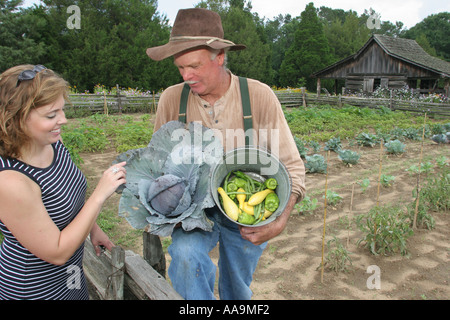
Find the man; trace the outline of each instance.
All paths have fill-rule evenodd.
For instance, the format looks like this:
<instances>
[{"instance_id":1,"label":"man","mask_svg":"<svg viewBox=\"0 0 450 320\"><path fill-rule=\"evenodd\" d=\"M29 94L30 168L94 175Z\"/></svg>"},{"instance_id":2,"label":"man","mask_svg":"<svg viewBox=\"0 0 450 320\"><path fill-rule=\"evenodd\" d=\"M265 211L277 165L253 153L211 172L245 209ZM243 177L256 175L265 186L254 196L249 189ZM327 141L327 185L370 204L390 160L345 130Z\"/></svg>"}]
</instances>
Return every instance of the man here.
<instances>
[{"instance_id":1,"label":"man","mask_svg":"<svg viewBox=\"0 0 450 320\"><path fill-rule=\"evenodd\" d=\"M174 287L185 299L214 299L215 267L208 254L219 242L219 294L221 299L250 299L252 294L249 288L258 261L268 241L281 233L286 226L290 214L295 204L303 198L305 193L305 169L286 121L278 99L268 86L252 79L247 79L253 129L257 136L252 139L258 145L279 150L279 158L287 168L292 180L292 192L288 204L282 214L272 223L259 227L238 227L223 216L218 208L207 209L207 215L214 223L213 231L194 230L189 232L176 228L172 235L172 245L168 248L172 258L168 273ZM244 117L239 78L231 73L226 67L226 52L245 49L245 45L237 45L225 39L220 17L217 13L204 9L185 9L179 11L174 24L169 42L162 46L147 49L148 56L157 61L173 56L174 62L184 80L191 87L187 99L186 122L199 121L206 127L216 130L221 133L225 152L243 146L240 138L236 144L234 132L244 129ZM179 119L181 99L184 83L167 88L160 97L155 124L155 131L167 122ZM258 136L260 130L277 131L274 135L268 133L267 137L276 137L275 142L270 138L264 139Z\"/></svg>"}]
</instances>

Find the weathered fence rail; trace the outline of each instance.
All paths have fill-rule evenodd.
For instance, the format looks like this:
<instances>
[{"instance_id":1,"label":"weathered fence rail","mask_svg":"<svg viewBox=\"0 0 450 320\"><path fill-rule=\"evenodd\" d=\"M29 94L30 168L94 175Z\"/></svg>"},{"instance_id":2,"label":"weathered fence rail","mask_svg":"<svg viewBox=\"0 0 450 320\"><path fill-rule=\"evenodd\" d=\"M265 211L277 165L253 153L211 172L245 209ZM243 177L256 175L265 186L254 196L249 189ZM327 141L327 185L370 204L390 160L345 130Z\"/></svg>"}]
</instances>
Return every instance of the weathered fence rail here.
<instances>
[{"instance_id":1,"label":"weathered fence rail","mask_svg":"<svg viewBox=\"0 0 450 320\"><path fill-rule=\"evenodd\" d=\"M334 105L340 107L346 105L350 105L358 107L378 108L381 106L387 107L393 110L397 110L450 116L450 103L435 103L407 100L372 98L365 98L341 95L320 95L309 93L282 91L275 91L276 94L281 104L286 107L293 107L317 105ZM71 94L70 96L71 104L70 108L88 110L94 112L100 112L107 113L112 112L116 113L127 112L154 112L158 105L160 94L156 94L148 96L130 96L120 95Z\"/></svg>"},{"instance_id":2,"label":"weathered fence rail","mask_svg":"<svg viewBox=\"0 0 450 320\"><path fill-rule=\"evenodd\" d=\"M144 258L130 250L125 250L119 246L114 247L111 252L105 251L99 258L96 254L92 244L89 239L85 241L85 252L83 262L84 271L89 284L91 295L91 299L110 300L178 300L183 299L172 287L163 275L165 272L165 261L160 242L159 237L144 232ZM153 260L154 265L151 264Z\"/></svg>"}]
</instances>

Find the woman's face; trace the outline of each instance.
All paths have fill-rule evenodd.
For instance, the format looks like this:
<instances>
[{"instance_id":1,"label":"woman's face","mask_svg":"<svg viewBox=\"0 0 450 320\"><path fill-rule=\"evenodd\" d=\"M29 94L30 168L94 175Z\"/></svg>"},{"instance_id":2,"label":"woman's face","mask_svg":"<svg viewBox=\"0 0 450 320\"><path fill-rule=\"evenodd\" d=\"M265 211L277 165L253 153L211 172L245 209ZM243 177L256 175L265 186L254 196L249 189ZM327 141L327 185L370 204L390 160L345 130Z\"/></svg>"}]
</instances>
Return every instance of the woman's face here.
<instances>
[{"instance_id":1,"label":"woman's face","mask_svg":"<svg viewBox=\"0 0 450 320\"><path fill-rule=\"evenodd\" d=\"M31 111L26 121L27 129L31 139L32 143L42 146L54 143L61 139L61 126L67 123L63 107L64 109L65 101L62 94L54 103L37 108Z\"/></svg>"}]
</instances>

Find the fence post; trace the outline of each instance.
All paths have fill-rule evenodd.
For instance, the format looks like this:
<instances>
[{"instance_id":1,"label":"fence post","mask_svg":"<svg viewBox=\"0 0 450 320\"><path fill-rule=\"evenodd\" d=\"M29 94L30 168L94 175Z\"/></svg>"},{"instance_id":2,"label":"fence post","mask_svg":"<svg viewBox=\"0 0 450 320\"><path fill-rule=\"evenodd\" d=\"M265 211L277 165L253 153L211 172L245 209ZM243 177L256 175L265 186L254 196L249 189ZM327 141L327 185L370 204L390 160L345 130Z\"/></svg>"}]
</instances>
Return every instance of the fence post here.
<instances>
[{"instance_id":1,"label":"fence post","mask_svg":"<svg viewBox=\"0 0 450 320\"><path fill-rule=\"evenodd\" d=\"M119 115L122 115L122 107L121 100L120 89L118 84L116 84L117 98L119 113Z\"/></svg>"},{"instance_id":2,"label":"fence post","mask_svg":"<svg viewBox=\"0 0 450 320\"><path fill-rule=\"evenodd\" d=\"M125 255L125 250L119 246L117 246L112 248L111 252L111 256L112 274L108 276L108 285L111 285L112 290L108 290L107 292L108 296L110 293L111 295L108 300L124 300L124 277Z\"/></svg>"},{"instance_id":3,"label":"fence post","mask_svg":"<svg viewBox=\"0 0 450 320\"><path fill-rule=\"evenodd\" d=\"M389 106L392 111L393 109L393 91L391 88L390 93L390 95Z\"/></svg>"},{"instance_id":4,"label":"fence post","mask_svg":"<svg viewBox=\"0 0 450 320\"><path fill-rule=\"evenodd\" d=\"M153 105L150 111L150 113L153 113L153 109L156 115L156 108L157 110L155 96L155 91L153 91L153 97L152 95L153 99Z\"/></svg>"},{"instance_id":5,"label":"fence post","mask_svg":"<svg viewBox=\"0 0 450 320\"><path fill-rule=\"evenodd\" d=\"M151 234L145 231L143 233L143 257L159 274L165 278L166 268L166 262L165 257L162 246L159 236Z\"/></svg>"},{"instance_id":6,"label":"fence post","mask_svg":"<svg viewBox=\"0 0 450 320\"><path fill-rule=\"evenodd\" d=\"M104 101L104 114L108 116L109 115L108 110L106 97L106 93L107 92L103 91Z\"/></svg>"},{"instance_id":7,"label":"fence post","mask_svg":"<svg viewBox=\"0 0 450 320\"><path fill-rule=\"evenodd\" d=\"M306 88L304 87L301 88L302 95L303 107L306 107L307 106L306 99Z\"/></svg>"}]
</instances>

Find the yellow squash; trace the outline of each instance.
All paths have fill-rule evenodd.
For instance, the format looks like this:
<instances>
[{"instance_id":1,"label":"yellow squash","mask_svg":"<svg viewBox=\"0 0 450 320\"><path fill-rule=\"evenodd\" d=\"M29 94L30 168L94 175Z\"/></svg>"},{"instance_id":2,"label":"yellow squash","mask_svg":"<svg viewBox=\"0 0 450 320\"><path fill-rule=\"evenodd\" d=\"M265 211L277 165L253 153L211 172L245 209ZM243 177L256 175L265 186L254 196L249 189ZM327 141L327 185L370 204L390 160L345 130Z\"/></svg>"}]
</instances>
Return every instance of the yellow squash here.
<instances>
[{"instance_id":1,"label":"yellow squash","mask_svg":"<svg viewBox=\"0 0 450 320\"><path fill-rule=\"evenodd\" d=\"M239 207L242 211L243 209L243 205L245 201L246 197L246 194L236 194L236 197L239 203ZM242 188L240 188L236 191L239 192L245 193L245 190Z\"/></svg>"},{"instance_id":2,"label":"yellow squash","mask_svg":"<svg viewBox=\"0 0 450 320\"><path fill-rule=\"evenodd\" d=\"M241 208L242 211L250 215L254 215L254 207L247 204L249 203L245 202L244 202Z\"/></svg>"},{"instance_id":3,"label":"yellow squash","mask_svg":"<svg viewBox=\"0 0 450 320\"><path fill-rule=\"evenodd\" d=\"M263 220L264 220L269 217L273 214L273 212L266 209L265 208L264 217L263 215Z\"/></svg>"},{"instance_id":4,"label":"yellow squash","mask_svg":"<svg viewBox=\"0 0 450 320\"><path fill-rule=\"evenodd\" d=\"M228 197L230 196L228 196L223 188L219 187L218 190L219 194L222 196L223 204L223 208L225 212L232 220L237 221L239 216L239 209L235 202Z\"/></svg>"},{"instance_id":5,"label":"yellow squash","mask_svg":"<svg viewBox=\"0 0 450 320\"><path fill-rule=\"evenodd\" d=\"M260 191L252 195L248 201L248 204L252 206L258 205L260 203L265 199L268 194L274 192L274 191L270 189L266 189L261 191Z\"/></svg>"}]
</instances>

